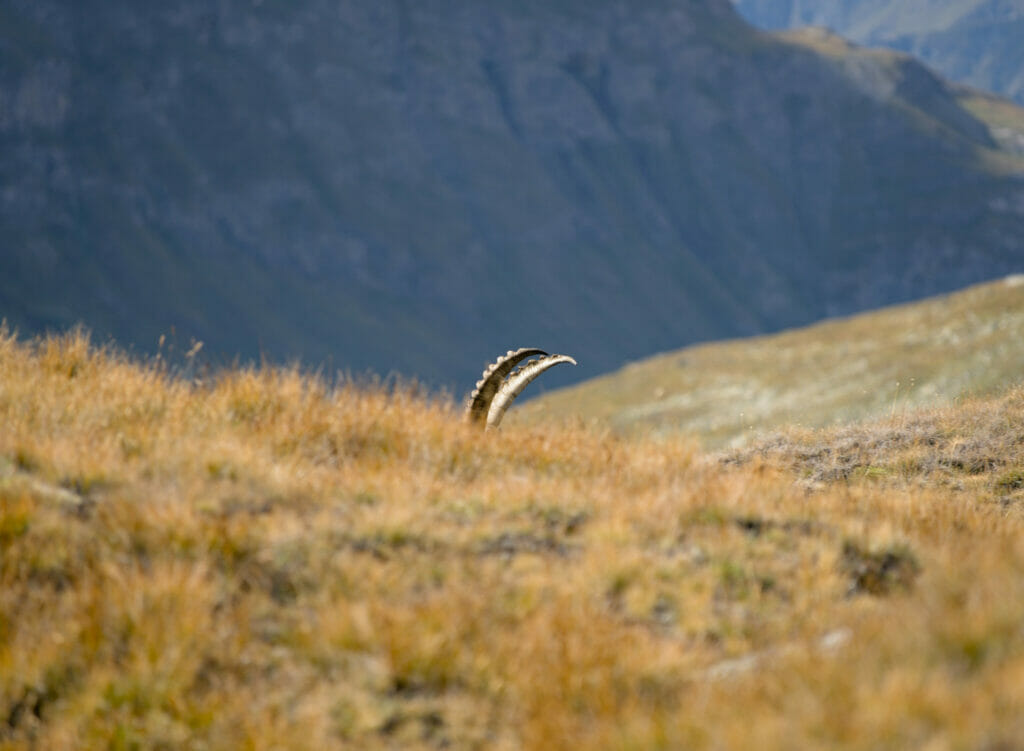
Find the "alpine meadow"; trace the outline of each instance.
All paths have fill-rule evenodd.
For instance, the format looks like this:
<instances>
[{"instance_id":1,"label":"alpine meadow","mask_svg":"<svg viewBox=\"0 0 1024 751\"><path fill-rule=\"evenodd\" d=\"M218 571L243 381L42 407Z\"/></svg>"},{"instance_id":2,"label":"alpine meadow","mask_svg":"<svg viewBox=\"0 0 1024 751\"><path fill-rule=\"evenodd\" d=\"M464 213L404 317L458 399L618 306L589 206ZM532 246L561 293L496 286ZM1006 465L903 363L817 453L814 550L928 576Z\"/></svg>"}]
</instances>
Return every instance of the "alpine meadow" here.
<instances>
[{"instance_id":1,"label":"alpine meadow","mask_svg":"<svg viewBox=\"0 0 1024 751\"><path fill-rule=\"evenodd\" d=\"M1018 748L1024 729L1024 389L1018 386L941 409L904 412L879 421L814 432L790 429L769 442L726 453L706 453L688 438L621 437L578 420L544 425L511 424L487 434L465 423L452 400L423 394L415 385L337 382L289 368L238 368L187 380L159 358L139 361L78 331L25 342L4 329L0 344L0 749L656 748Z\"/></svg>"},{"instance_id":2,"label":"alpine meadow","mask_svg":"<svg viewBox=\"0 0 1024 751\"><path fill-rule=\"evenodd\" d=\"M169 0L0 0L0 751L904 751L1024 751L1024 44L1024 0Z\"/></svg>"}]
</instances>

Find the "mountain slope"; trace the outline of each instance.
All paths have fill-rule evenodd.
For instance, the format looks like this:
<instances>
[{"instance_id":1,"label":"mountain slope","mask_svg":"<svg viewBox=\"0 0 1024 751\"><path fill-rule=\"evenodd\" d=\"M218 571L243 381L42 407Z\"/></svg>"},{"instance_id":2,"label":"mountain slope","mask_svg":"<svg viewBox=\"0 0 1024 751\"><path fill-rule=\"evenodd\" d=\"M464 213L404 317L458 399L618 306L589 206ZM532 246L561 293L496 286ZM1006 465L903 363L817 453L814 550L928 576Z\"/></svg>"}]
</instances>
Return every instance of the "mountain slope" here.
<instances>
[{"instance_id":1,"label":"mountain slope","mask_svg":"<svg viewBox=\"0 0 1024 751\"><path fill-rule=\"evenodd\" d=\"M126 0L41 1L6 5L0 27L0 239L0 314L26 333L82 322L146 350L173 327L180 339L199 338L214 359L263 354L350 369L398 370L462 388L474 381L481 364L510 346L535 345L576 355L581 367L553 380L592 376L632 359L694 341L756 333L947 290L1018 270L1024 265L1024 185L1021 162L953 90L906 56L852 49L837 53L755 32L722 0L530 3L264 2L182 0L145 8Z\"/></svg>"},{"instance_id":2,"label":"mountain slope","mask_svg":"<svg viewBox=\"0 0 1024 751\"><path fill-rule=\"evenodd\" d=\"M693 432L710 445L746 443L757 434L789 425L820 427L868 418L903 415L908 408L944 406L964 394L986 394L1020 382L1024 375L1024 276L1018 275L942 297L836 320L770 336L700 345L646 359L602 377L546 395L511 413L507 420L575 416L607 422L623 431Z\"/></svg>"},{"instance_id":3,"label":"mountain slope","mask_svg":"<svg viewBox=\"0 0 1024 751\"><path fill-rule=\"evenodd\" d=\"M736 6L751 22L763 28L780 29L811 25L824 26L862 44L894 48L914 55L947 77L1024 103L1024 0L915 0L896 2L875 0L736 0Z\"/></svg>"}]
</instances>

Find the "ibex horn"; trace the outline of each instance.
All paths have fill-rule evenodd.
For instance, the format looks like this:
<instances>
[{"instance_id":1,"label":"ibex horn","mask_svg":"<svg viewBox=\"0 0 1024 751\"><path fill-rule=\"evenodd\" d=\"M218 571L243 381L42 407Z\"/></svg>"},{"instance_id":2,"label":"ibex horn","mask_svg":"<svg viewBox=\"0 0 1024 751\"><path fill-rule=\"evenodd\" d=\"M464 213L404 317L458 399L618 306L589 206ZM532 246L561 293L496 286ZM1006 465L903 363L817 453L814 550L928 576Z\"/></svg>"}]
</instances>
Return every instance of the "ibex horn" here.
<instances>
[{"instance_id":1,"label":"ibex horn","mask_svg":"<svg viewBox=\"0 0 1024 751\"><path fill-rule=\"evenodd\" d=\"M518 395L535 379L542 373L554 366L563 363L578 364L571 356L557 354L543 357L537 360L530 361L514 372L503 382L489 409L486 425L487 429L496 428L500 423L505 412Z\"/></svg>"},{"instance_id":2,"label":"ibex horn","mask_svg":"<svg viewBox=\"0 0 1024 751\"><path fill-rule=\"evenodd\" d=\"M507 375L522 361L534 355L548 355L543 350L532 348L522 348L515 351L510 350L485 369L482 376L471 395L466 410L466 420L472 423L482 422L487 418L491 403Z\"/></svg>"}]
</instances>

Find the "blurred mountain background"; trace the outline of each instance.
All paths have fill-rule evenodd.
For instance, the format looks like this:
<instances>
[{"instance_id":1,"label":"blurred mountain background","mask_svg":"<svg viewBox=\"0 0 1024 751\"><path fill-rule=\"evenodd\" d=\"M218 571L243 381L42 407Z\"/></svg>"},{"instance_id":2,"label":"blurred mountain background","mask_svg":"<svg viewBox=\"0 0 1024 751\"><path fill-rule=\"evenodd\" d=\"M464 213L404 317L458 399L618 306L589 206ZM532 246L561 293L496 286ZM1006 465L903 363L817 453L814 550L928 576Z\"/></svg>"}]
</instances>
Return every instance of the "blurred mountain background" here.
<instances>
[{"instance_id":1,"label":"blurred mountain background","mask_svg":"<svg viewBox=\"0 0 1024 751\"><path fill-rule=\"evenodd\" d=\"M808 26L826 27L846 38L863 45L892 48L911 54L949 79L996 93L1024 104L1024 0L837 0L736 0L736 7L752 24L769 29L784 29Z\"/></svg>"},{"instance_id":2,"label":"blurred mountain background","mask_svg":"<svg viewBox=\"0 0 1024 751\"><path fill-rule=\"evenodd\" d=\"M581 367L552 373L549 384L596 375L642 356L699 341L760 333L947 291L1024 268L1024 112L1003 99L948 82L904 52L860 48L822 29L772 34L749 26L728 0L562 0L407 2L400 0L173 0L155 5L115 0L3 0L0 9L0 315L25 335L81 323L147 353L164 333L202 340L215 363L262 356L354 371L399 372L464 390L486 362L509 347L538 346L575 355Z\"/></svg>"}]
</instances>

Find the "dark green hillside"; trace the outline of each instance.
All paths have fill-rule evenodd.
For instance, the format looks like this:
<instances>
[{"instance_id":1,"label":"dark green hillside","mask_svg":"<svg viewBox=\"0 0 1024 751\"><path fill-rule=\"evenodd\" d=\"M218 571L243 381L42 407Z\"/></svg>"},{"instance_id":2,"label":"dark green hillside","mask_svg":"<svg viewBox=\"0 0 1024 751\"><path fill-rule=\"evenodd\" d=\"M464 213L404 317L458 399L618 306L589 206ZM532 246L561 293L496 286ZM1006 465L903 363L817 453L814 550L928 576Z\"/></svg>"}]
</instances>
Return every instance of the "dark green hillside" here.
<instances>
[{"instance_id":1,"label":"dark green hillside","mask_svg":"<svg viewBox=\"0 0 1024 751\"><path fill-rule=\"evenodd\" d=\"M401 371L465 389L484 361L510 346L535 345L576 355L581 367L554 380L594 375L630 359L703 339L758 333L959 287L1024 267L1024 182L1021 163L958 93L905 56L826 50L754 31L722 0L507 4L472 0L411 4L385 0L204 3L192 0L143 5L125 0L7 3L0 18L0 314L26 334L83 321L97 332L148 350L173 327L180 340L202 339L213 360L264 355L353 370Z\"/></svg>"}]
</instances>

